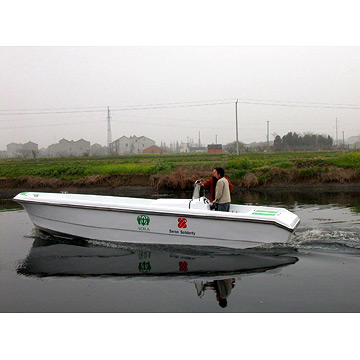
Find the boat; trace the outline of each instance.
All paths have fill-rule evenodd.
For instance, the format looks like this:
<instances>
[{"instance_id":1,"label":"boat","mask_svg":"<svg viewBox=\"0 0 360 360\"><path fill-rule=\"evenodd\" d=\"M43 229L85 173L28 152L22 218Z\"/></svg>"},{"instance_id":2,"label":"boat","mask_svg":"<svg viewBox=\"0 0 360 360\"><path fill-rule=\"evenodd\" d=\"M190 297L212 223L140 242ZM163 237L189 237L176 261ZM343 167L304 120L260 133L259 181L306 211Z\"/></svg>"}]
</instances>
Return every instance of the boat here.
<instances>
[{"instance_id":1,"label":"boat","mask_svg":"<svg viewBox=\"0 0 360 360\"><path fill-rule=\"evenodd\" d=\"M154 199L93 195L62 193L30 192L21 192L13 199L23 206L35 227L47 233L60 237L93 239L102 241L153 244L214 246L242 249L256 247L265 243L287 243L301 221L298 216L284 208L231 204L229 212L214 211L211 203L204 194L200 181L196 181L192 198L188 199L158 198Z\"/></svg>"}]
</instances>

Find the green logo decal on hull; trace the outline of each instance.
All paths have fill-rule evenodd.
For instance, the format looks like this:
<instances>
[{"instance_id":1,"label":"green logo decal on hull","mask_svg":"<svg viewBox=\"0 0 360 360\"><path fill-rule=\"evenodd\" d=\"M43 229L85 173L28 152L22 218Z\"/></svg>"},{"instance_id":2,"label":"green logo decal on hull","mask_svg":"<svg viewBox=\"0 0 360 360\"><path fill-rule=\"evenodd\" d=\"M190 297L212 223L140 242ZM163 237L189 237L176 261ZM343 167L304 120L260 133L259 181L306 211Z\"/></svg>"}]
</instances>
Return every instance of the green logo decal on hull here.
<instances>
[{"instance_id":1,"label":"green logo decal on hull","mask_svg":"<svg viewBox=\"0 0 360 360\"><path fill-rule=\"evenodd\" d=\"M148 226L150 222L150 220L149 216L143 215L139 215L137 218L137 220L138 224L144 226Z\"/></svg>"}]
</instances>

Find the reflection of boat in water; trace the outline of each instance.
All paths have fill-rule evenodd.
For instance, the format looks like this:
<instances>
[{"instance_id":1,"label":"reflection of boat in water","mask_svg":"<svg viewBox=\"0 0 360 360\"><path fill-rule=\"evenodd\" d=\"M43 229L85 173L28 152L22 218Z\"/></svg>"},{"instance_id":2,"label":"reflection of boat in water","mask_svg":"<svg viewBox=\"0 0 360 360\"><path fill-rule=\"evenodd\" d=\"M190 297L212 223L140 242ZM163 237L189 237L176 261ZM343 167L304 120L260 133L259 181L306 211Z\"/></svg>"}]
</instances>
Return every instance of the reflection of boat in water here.
<instances>
[{"instance_id":1,"label":"reflection of boat in water","mask_svg":"<svg viewBox=\"0 0 360 360\"><path fill-rule=\"evenodd\" d=\"M257 246L263 243L283 243L288 241L300 222L298 216L283 208L278 208L231 204L229 212L213 211L209 200L205 197L200 195L200 185L196 183L192 199L148 199L108 196L73 194L30 192L19 193L14 199L24 207L35 226L48 233L62 237L76 237L118 242L126 241L135 243L208 246L218 246L243 249Z\"/></svg>"},{"instance_id":2,"label":"reflection of boat in water","mask_svg":"<svg viewBox=\"0 0 360 360\"><path fill-rule=\"evenodd\" d=\"M253 250L240 250L229 252L219 249L218 252L211 248L187 247L168 247L161 249L157 246L149 246L136 249L132 246L119 245L110 247L111 243L102 243L98 244L91 241L86 241L75 243L58 242L54 239L36 238L27 257L18 268L18 272L25 275L36 276L99 276L138 277L142 278L151 276L160 277L172 276L182 278L224 277L233 274L262 271L295 263L298 259L292 256L277 255L272 252Z\"/></svg>"}]
</instances>

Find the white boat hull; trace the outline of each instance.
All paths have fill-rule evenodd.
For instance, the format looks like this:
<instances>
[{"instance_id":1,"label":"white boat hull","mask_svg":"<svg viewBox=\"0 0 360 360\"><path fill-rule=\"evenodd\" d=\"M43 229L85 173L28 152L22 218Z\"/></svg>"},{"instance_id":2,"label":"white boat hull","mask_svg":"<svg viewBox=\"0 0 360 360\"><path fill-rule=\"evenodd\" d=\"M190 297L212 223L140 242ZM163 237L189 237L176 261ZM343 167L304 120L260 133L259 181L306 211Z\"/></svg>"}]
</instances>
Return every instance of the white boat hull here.
<instances>
[{"instance_id":1,"label":"white boat hull","mask_svg":"<svg viewBox=\"0 0 360 360\"><path fill-rule=\"evenodd\" d=\"M264 243L283 243L288 241L299 222L298 217L284 209L270 210L260 210L256 207L251 207L250 212L244 212L244 206L232 206L234 212L228 213L219 212L203 209L189 209L189 205L183 206L183 203L190 200L174 200L174 207L170 199L163 201L145 199L144 204L111 203L112 197L92 196L89 202L89 196L83 195L64 196L69 194L52 194L48 199L44 193L26 193L22 197L20 194L15 198L25 209L34 225L41 230L60 236L75 237L106 241L151 244L195 245L202 246L217 246L243 249L257 246ZM288 216L291 221L291 228L279 222L281 214ZM275 213L279 220L275 219L275 215L270 214L271 220L266 212ZM256 217L256 211L260 211Z\"/></svg>"}]
</instances>

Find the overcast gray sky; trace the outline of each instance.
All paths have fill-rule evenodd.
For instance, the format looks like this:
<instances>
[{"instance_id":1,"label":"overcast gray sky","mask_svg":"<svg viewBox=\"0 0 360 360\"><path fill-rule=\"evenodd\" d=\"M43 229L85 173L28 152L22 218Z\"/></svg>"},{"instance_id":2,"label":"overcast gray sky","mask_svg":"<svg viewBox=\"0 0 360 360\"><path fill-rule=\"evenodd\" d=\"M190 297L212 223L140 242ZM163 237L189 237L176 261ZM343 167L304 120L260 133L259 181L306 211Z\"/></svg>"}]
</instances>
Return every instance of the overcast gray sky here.
<instances>
[{"instance_id":1,"label":"overcast gray sky","mask_svg":"<svg viewBox=\"0 0 360 360\"><path fill-rule=\"evenodd\" d=\"M217 134L218 143L225 144L235 140L235 102L238 98L239 140L246 143L254 141L266 141L266 125L269 120L271 141L274 134L284 135L291 130L299 133L310 132L335 136L335 123L338 118L338 137L360 135L360 47L356 46L117 46L96 46L90 47L68 46L21 46L0 46L0 150L4 150L9 142L24 143L31 140L43 148L64 138L71 140L84 139L105 145L107 141L107 105L111 112L112 139L116 139L124 135L146 136L158 142L187 141L188 137L198 142L199 133L203 144L214 143Z\"/></svg>"}]
</instances>

